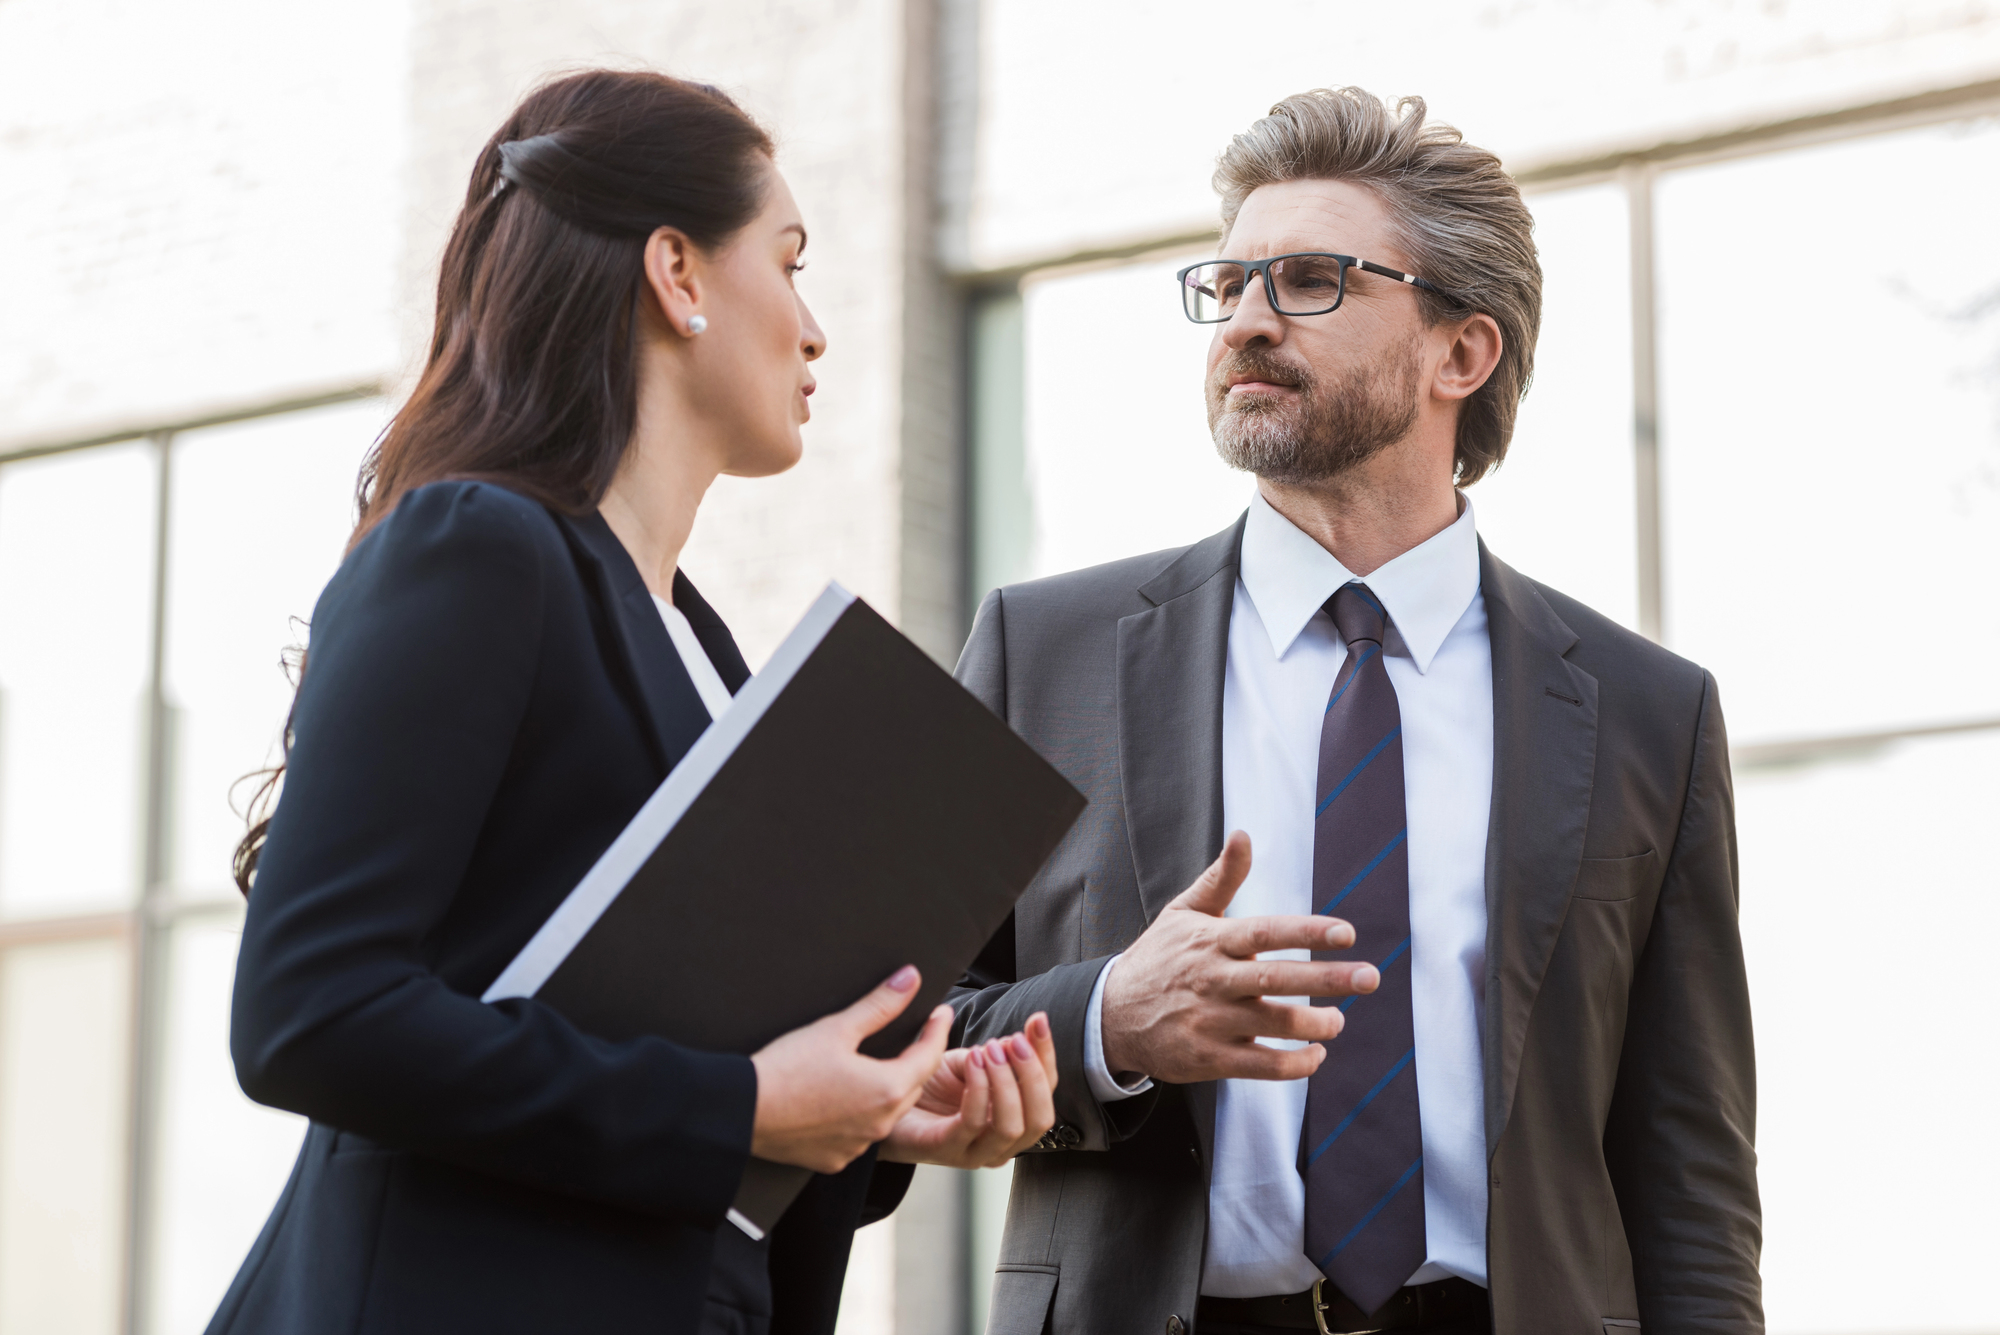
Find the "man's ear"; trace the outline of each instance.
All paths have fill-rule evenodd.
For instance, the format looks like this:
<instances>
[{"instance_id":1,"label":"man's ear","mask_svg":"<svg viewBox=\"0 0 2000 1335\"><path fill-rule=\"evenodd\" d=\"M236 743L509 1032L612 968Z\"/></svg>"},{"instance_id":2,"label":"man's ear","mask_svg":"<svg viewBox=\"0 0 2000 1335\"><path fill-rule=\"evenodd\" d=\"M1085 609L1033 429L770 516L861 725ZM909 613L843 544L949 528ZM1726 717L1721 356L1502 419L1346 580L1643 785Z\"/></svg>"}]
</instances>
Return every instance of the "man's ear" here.
<instances>
[{"instance_id":1,"label":"man's ear","mask_svg":"<svg viewBox=\"0 0 2000 1335\"><path fill-rule=\"evenodd\" d=\"M1448 325L1443 328L1451 335L1451 341L1434 377L1433 392L1439 398L1455 401L1468 397L1487 381L1496 367L1502 353L1503 339L1497 324L1489 315L1478 313L1458 324L1455 329Z\"/></svg>"},{"instance_id":2,"label":"man's ear","mask_svg":"<svg viewBox=\"0 0 2000 1335\"><path fill-rule=\"evenodd\" d=\"M648 287L668 326L683 337L692 337L690 321L702 312L703 286L701 273L703 256L693 241L677 228L660 227L648 238L644 252L644 270Z\"/></svg>"}]
</instances>

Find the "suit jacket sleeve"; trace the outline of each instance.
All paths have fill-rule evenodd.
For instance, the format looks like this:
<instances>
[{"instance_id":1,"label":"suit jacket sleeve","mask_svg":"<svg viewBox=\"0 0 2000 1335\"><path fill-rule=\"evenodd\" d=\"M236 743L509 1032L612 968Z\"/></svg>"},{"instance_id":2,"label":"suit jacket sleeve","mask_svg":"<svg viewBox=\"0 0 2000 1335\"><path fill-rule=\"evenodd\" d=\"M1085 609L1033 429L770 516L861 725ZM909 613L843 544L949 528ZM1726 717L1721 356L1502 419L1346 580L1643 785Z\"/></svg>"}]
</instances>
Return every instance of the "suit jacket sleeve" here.
<instances>
[{"instance_id":1,"label":"suit jacket sleeve","mask_svg":"<svg viewBox=\"0 0 2000 1335\"><path fill-rule=\"evenodd\" d=\"M1631 1248L1642 1322L1649 1332L1762 1330L1759 1264L1761 1221L1754 1152L1755 1085L1752 1023L1738 924L1738 875L1727 743L1713 678L1705 675L1693 760L1679 828L1632 988L1623 1054L1605 1137L1605 1150Z\"/></svg>"},{"instance_id":2,"label":"suit jacket sleeve","mask_svg":"<svg viewBox=\"0 0 2000 1335\"><path fill-rule=\"evenodd\" d=\"M413 493L353 552L319 604L298 705L290 770L249 906L234 995L231 1046L240 1083L252 1098L370 1138L540 1188L708 1225L724 1216L747 1158L755 1101L755 1073L747 1057L694 1052L655 1038L610 1043L587 1035L532 998L488 1005L447 985L426 966L425 939L448 915L473 914L496 887L463 883L471 855L528 713L553 562L569 559L538 508L499 489L472 484L436 484Z\"/></svg>"},{"instance_id":3,"label":"suit jacket sleeve","mask_svg":"<svg viewBox=\"0 0 2000 1335\"><path fill-rule=\"evenodd\" d=\"M1084 1025L1091 991L1110 956L1060 965L1025 979L1017 975L1014 920L1011 914L947 998L957 1013L953 1042L965 1046L1018 1032L1036 1011L1047 1012L1058 1052L1058 1083L1054 1096L1057 1143L1047 1148L1101 1150L1136 1133L1159 1098L1158 1086L1132 1098L1104 1106L1091 1094L1084 1067ZM962 684L1005 721L1008 716L1006 694L1007 666L1002 592L996 589L985 598L955 674Z\"/></svg>"}]
</instances>

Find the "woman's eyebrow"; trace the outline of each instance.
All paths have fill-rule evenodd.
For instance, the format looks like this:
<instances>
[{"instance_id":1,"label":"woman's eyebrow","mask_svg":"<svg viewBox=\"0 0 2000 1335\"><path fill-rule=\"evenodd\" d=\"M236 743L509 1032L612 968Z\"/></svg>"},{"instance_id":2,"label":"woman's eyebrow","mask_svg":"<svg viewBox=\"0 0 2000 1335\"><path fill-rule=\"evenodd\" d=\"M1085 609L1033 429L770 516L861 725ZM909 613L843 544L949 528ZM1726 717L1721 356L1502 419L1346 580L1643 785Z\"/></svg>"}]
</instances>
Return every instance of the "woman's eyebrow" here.
<instances>
[{"instance_id":1,"label":"woman's eyebrow","mask_svg":"<svg viewBox=\"0 0 2000 1335\"><path fill-rule=\"evenodd\" d=\"M781 233L789 231L798 233L799 238L798 250L802 253L807 246L807 233L803 223L793 222L781 229Z\"/></svg>"}]
</instances>

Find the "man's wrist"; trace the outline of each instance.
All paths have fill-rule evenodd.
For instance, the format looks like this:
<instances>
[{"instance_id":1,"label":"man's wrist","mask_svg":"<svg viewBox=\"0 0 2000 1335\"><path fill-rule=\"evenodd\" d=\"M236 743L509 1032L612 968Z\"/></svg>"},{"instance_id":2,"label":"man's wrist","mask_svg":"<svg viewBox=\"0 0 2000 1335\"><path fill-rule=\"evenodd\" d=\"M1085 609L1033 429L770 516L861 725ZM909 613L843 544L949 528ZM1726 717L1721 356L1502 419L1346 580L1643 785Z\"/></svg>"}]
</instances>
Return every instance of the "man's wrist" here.
<instances>
[{"instance_id":1,"label":"man's wrist","mask_svg":"<svg viewBox=\"0 0 2000 1335\"><path fill-rule=\"evenodd\" d=\"M1140 1073L1125 1071L1114 1075L1114 1068L1107 1059L1106 1037L1103 1025L1104 998L1108 982L1120 956L1113 956L1102 969L1094 985L1085 1016L1085 1074L1090 1091L1100 1104L1119 1101L1146 1092L1153 1085L1150 1077Z\"/></svg>"}]
</instances>

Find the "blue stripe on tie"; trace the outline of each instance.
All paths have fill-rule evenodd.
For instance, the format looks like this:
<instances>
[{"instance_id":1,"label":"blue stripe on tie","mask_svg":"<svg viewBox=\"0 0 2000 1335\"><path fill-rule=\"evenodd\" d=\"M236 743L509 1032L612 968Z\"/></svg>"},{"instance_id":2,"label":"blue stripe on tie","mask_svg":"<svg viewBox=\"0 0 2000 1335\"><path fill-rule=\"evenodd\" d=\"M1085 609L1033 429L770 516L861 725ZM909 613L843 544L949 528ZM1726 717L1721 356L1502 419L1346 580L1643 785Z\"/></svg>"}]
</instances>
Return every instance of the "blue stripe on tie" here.
<instances>
[{"instance_id":1,"label":"blue stripe on tie","mask_svg":"<svg viewBox=\"0 0 2000 1335\"><path fill-rule=\"evenodd\" d=\"M1375 745L1326 798L1321 801L1315 811L1315 819L1322 814L1327 808L1362 771L1378 755L1400 735L1400 723L1391 732Z\"/></svg>"},{"instance_id":2,"label":"blue stripe on tie","mask_svg":"<svg viewBox=\"0 0 2000 1335\"><path fill-rule=\"evenodd\" d=\"M1365 649L1355 657L1353 674L1333 694L1324 712L1329 713L1333 707L1358 676L1360 669L1372 654L1379 652L1379 644Z\"/></svg>"},{"instance_id":3,"label":"blue stripe on tie","mask_svg":"<svg viewBox=\"0 0 2000 1335\"><path fill-rule=\"evenodd\" d=\"M1399 1179L1339 1243L1317 1262L1318 1268L1324 1271L1330 1261L1348 1246L1375 1217L1385 1208L1416 1173L1423 1163L1421 1154L1403 1173Z\"/></svg>"},{"instance_id":4,"label":"blue stripe on tie","mask_svg":"<svg viewBox=\"0 0 2000 1335\"><path fill-rule=\"evenodd\" d=\"M1406 825L1389 842L1362 870L1351 879L1333 899L1318 912L1322 914L1330 913L1337 906L1393 851L1403 842L1407 834Z\"/></svg>"},{"instance_id":5,"label":"blue stripe on tie","mask_svg":"<svg viewBox=\"0 0 2000 1335\"><path fill-rule=\"evenodd\" d=\"M1396 1063L1390 1070L1360 1101L1313 1152L1308 1159L1308 1165L1316 1161L1360 1114L1395 1078L1414 1058L1413 1046Z\"/></svg>"},{"instance_id":6,"label":"blue stripe on tie","mask_svg":"<svg viewBox=\"0 0 2000 1335\"><path fill-rule=\"evenodd\" d=\"M1388 616L1386 610L1383 606L1364 585L1354 581L1349 587L1354 588L1356 592L1370 607L1386 620Z\"/></svg>"},{"instance_id":7,"label":"blue stripe on tie","mask_svg":"<svg viewBox=\"0 0 2000 1335\"><path fill-rule=\"evenodd\" d=\"M1411 937L1407 937L1382 961L1376 966L1379 971L1386 972L1389 965L1402 956L1411 944ZM1355 994L1340 1002L1336 1008L1344 1014L1363 994Z\"/></svg>"}]
</instances>

